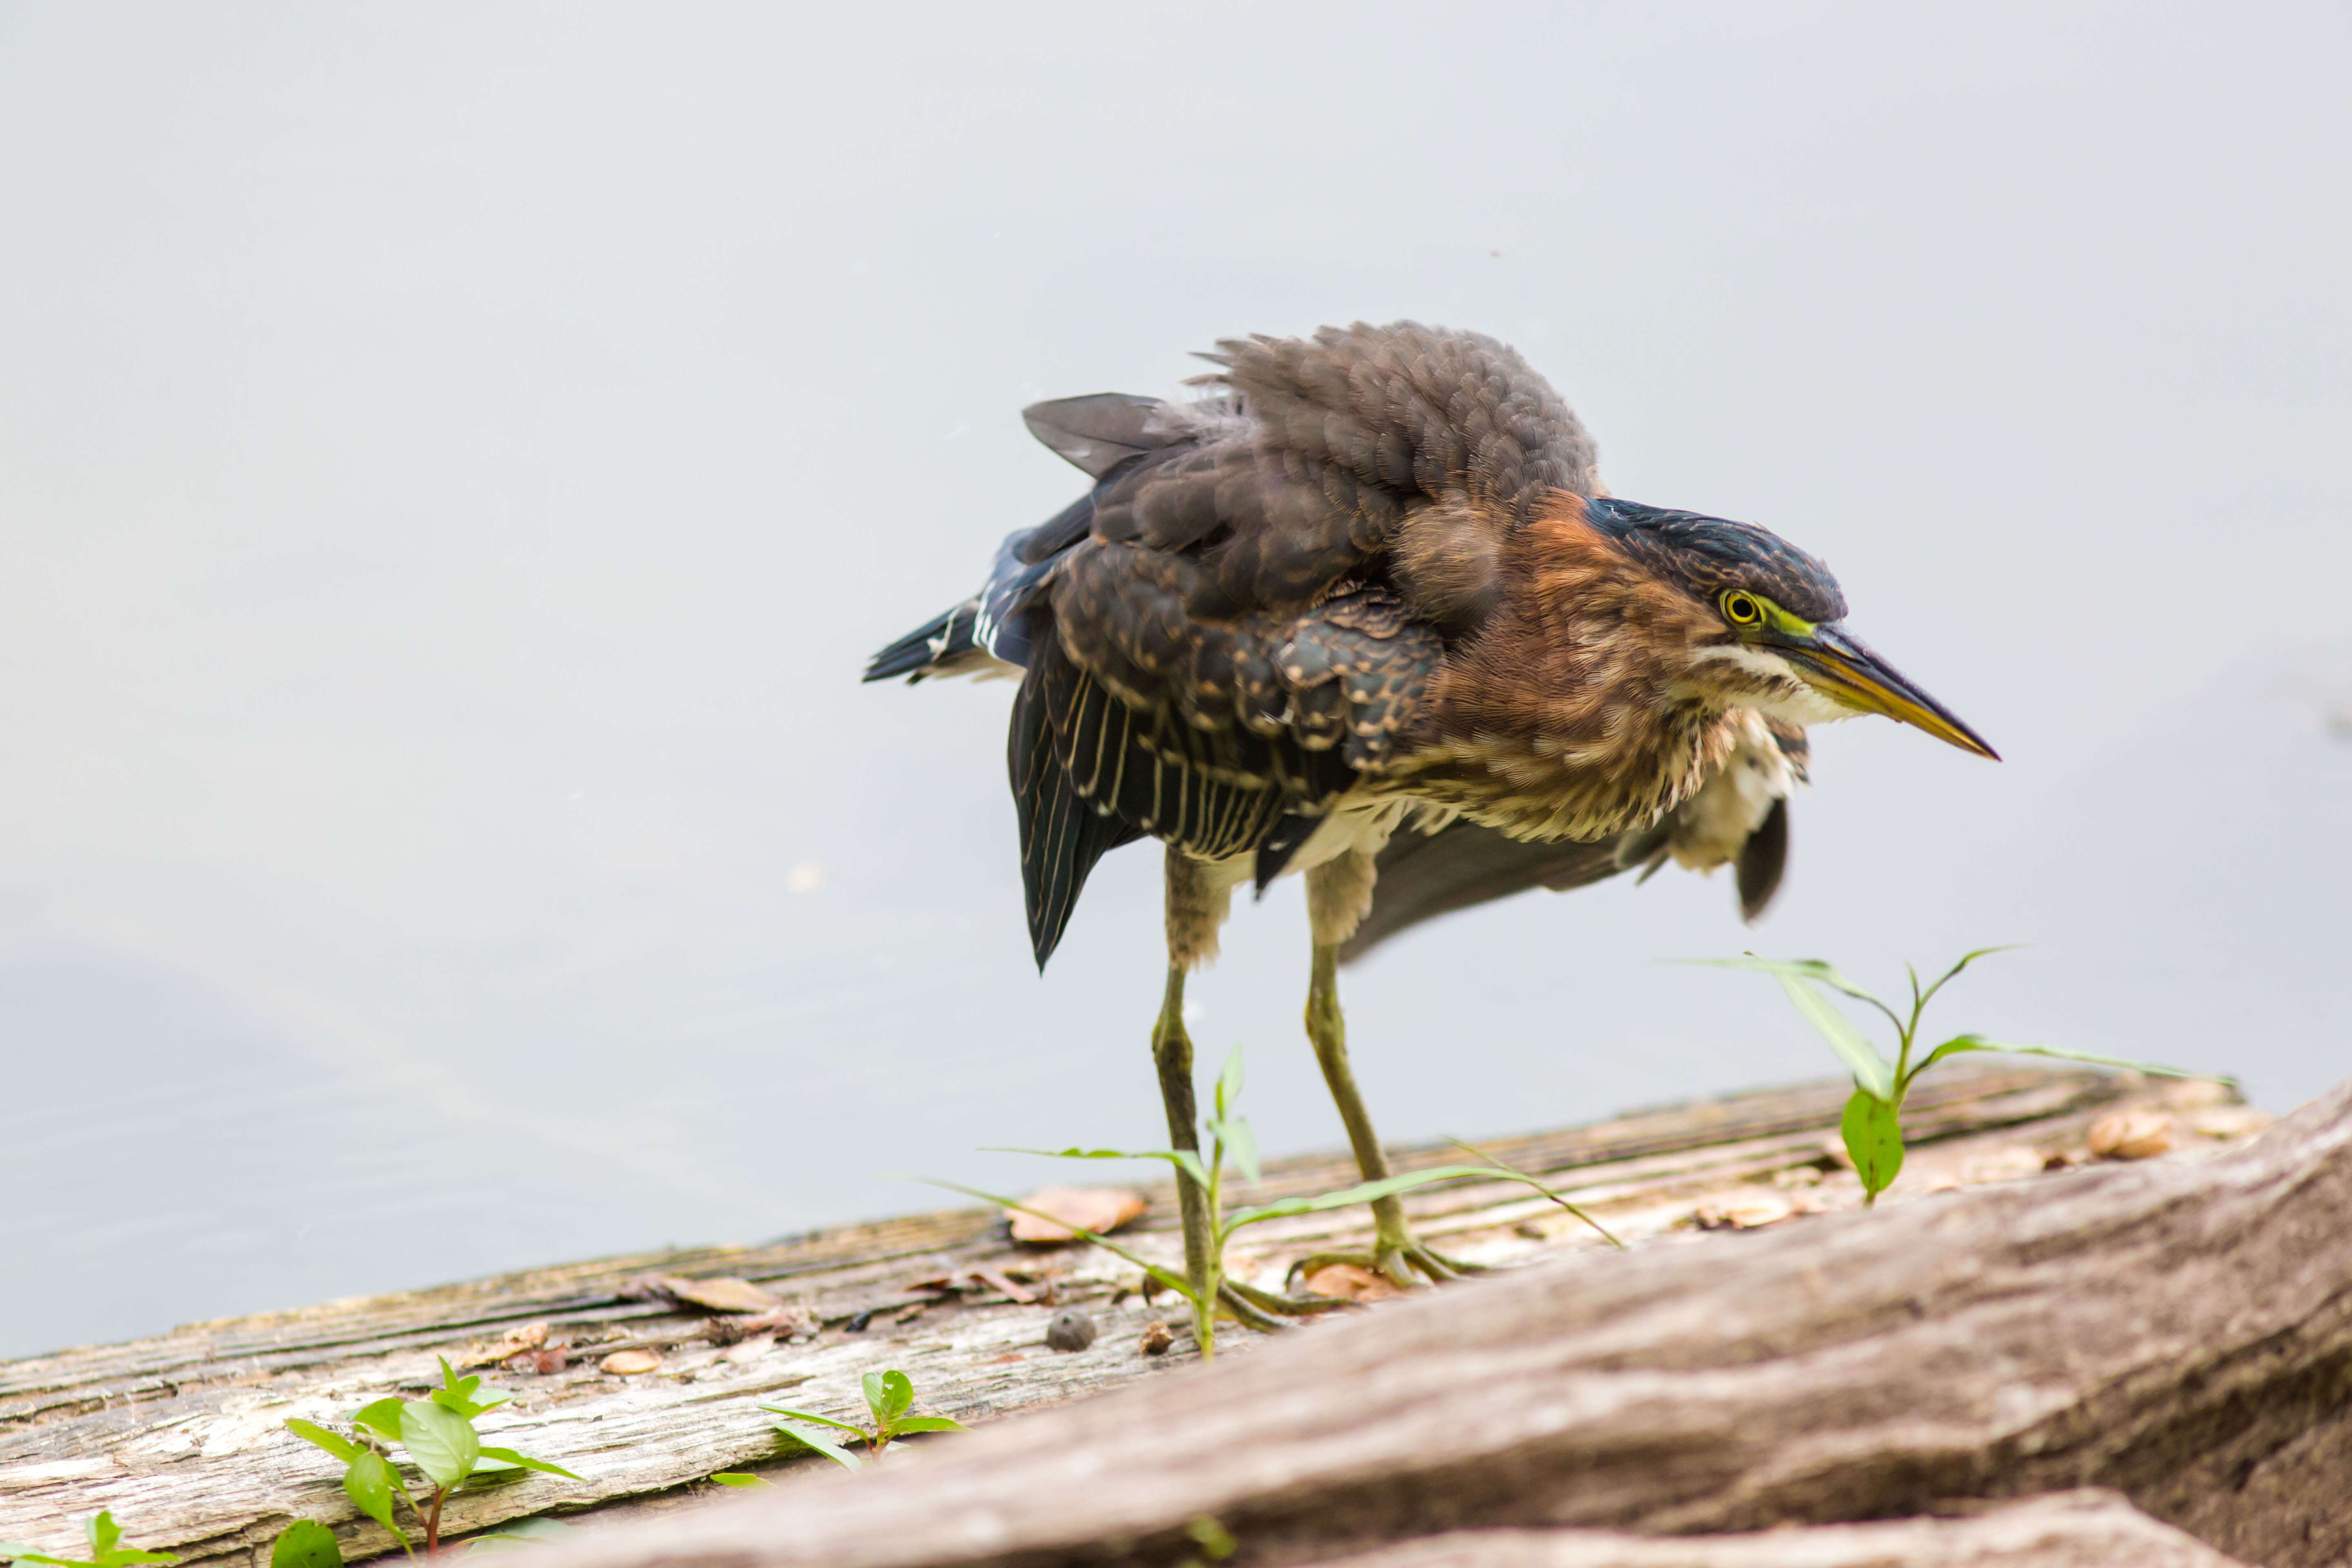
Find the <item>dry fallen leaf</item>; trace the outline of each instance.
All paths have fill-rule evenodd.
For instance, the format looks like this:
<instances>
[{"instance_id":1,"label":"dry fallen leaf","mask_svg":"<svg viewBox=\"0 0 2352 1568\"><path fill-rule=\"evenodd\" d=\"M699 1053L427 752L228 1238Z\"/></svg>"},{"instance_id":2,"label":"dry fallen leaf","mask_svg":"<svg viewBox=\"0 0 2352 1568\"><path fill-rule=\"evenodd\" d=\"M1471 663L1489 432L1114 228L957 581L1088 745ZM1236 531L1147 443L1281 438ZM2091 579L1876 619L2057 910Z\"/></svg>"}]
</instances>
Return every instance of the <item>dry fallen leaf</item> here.
<instances>
[{"instance_id":1,"label":"dry fallen leaf","mask_svg":"<svg viewBox=\"0 0 2352 1568\"><path fill-rule=\"evenodd\" d=\"M657 1281L667 1294L679 1302L722 1313L762 1313L775 1310L782 1303L780 1299L759 1286L740 1279L729 1277L702 1279L660 1277Z\"/></svg>"},{"instance_id":2,"label":"dry fallen leaf","mask_svg":"<svg viewBox=\"0 0 2352 1568\"><path fill-rule=\"evenodd\" d=\"M1753 1228L1785 1220L1797 1212L1794 1203L1779 1194L1759 1192L1751 1195L1743 1195L1698 1205L1693 1215L1693 1222L1699 1229Z\"/></svg>"},{"instance_id":3,"label":"dry fallen leaf","mask_svg":"<svg viewBox=\"0 0 2352 1568\"><path fill-rule=\"evenodd\" d=\"M643 1350L625 1350L613 1352L601 1360L600 1368L604 1373L618 1375L633 1375L654 1371L660 1363L660 1358L651 1352Z\"/></svg>"},{"instance_id":4,"label":"dry fallen leaf","mask_svg":"<svg viewBox=\"0 0 2352 1568\"><path fill-rule=\"evenodd\" d=\"M452 1359L453 1365L461 1370L498 1363L520 1353L541 1350L547 1342L550 1324L543 1321L519 1326L509 1330L495 1341L478 1342Z\"/></svg>"},{"instance_id":5,"label":"dry fallen leaf","mask_svg":"<svg viewBox=\"0 0 2352 1568\"><path fill-rule=\"evenodd\" d=\"M1336 1263L1328 1265L1307 1276L1303 1282L1307 1289L1314 1294L1357 1301L1368 1302L1387 1300L1404 1293L1395 1283L1380 1273L1353 1264Z\"/></svg>"},{"instance_id":6,"label":"dry fallen leaf","mask_svg":"<svg viewBox=\"0 0 2352 1568\"><path fill-rule=\"evenodd\" d=\"M1016 1210L1006 1210L1013 1240L1039 1244L1061 1243L1076 1239L1073 1226L1100 1234L1109 1234L1146 1212L1149 1204L1141 1194L1131 1189L1050 1187L1039 1190L1023 1200L1027 1208L1038 1210L1053 1219Z\"/></svg>"},{"instance_id":7,"label":"dry fallen leaf","mask_svg":"<svg viewBox=\"0 0 2352 1568\"><path fill-rule=\"evenodd\" d=\"M2250 1106L2221 1106L2194 1111L2179 1120L2187 1130L2203 1137L2225 1141L2247 1137L2261 1132L2276 1120L2272 1114Z\"/></svg>"},{"instance_id":8,"label":"dry fallen leaf","mask_svg":"<svg viewBox=\"0 0 2352 1568\"><path fill-rule=\"evenodd\" d=\"M2170 1118L2159 1112L2145 1110L2118 1110L2098 1119L2088 1131L2088 1148L2095 1158L2121 1160L2145 1159L2167 1152L2172 1147Z\"/></svg>"}]
</instances>

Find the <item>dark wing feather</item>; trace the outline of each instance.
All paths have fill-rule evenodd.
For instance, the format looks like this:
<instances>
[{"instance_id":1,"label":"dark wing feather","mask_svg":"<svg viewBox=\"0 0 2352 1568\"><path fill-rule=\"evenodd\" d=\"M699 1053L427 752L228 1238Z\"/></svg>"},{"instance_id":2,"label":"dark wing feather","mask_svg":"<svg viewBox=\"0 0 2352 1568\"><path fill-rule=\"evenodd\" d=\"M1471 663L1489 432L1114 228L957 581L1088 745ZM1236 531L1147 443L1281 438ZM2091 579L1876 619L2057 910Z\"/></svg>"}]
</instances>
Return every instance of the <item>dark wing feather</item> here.
<instances>
[{"instance_id":1,"label":"dark wing feather","mask_svg":"<svg viewBox=\"0 0 2352 1568\"><path fill-rule=\"evenodd\" d=\"M1033 951L1041 972L1061 938L1085 881L1102 855L1143 835L1138 826L1100 811L1081 795L1061 759L1037 664L1034 664L1015 701L1007 758L1018 823L1024 897Z\"/></svg>"},{"instance_id":2,"label":"dark wing feather","mask_svg":"<svg viewBox=\"0 0 2352 1568\"><path fill-rule=\"evenodd\" d=\"M1759 918L1777 894L1785 870L1789 848L1789 816L1786 798L1775 801L1764 820L1745 842L1736 862L1736 883L1743 918L1751 922Z\"/></svg>"},{"instance_id":3,"label":"dark wing feather","mask_svg":"<svg viewBox=\"0 0 2352 1568\"><path fill-rule=\"evenodd\" d=\"M1157 421L1164 406L1160 399L1120 394L1100 394L1034 404L1022 411L1024 423L1038 440L1098 481L1126 460L1182 439L1182 434L1161 431Z\"/></svg>"},{"instance_id":4,"label":"dark wing feather","mask_svg":"<svg viewBox=\"0 0 2352 1568\"><path fill-rule=\"evenodd\" d=\"M1409 828L1396 834L1378 858L1372 907L1340 952L1342 963L1353 962L1390 938L1426 920L1539 887L1560 892L1587 886L1650 862L1663 847L1670 830L1665 823L1596 842L1524 842L1465 819L1457 819L1431 835Z\"/></svg>"}]
</instances>

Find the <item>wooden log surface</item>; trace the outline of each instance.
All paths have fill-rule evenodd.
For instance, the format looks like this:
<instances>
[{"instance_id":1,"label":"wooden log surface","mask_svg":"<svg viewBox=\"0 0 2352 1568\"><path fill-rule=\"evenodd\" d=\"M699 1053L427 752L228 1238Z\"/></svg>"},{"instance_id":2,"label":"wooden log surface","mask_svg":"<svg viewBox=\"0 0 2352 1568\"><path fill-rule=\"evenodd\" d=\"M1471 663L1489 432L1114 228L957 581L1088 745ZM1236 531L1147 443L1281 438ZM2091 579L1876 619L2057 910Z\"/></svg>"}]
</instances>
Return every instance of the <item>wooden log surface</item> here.
<instances>
[{"instance_id":1,"label":"wooden log surface","mask_svg":"<svg viewBox=\"0 0 2352 1568\"><path fill-rule=\"evenodd\" d=\"M597 1532L551 1549L537 1568L860 1568L1199 1560L1202 1533L1240 1543L1234 1563L1333 1561L1487 1528L1706 1536L1893 1518L2097 1485L2227 1558L2280 1568L2318 1568L2352 1556L2352 1083L2252 1140L2200 1163L2161 1160L1979 1188L1689 1246L1563 1260L1424 1298L961 1439L888 1480L845 1476ZM1692 1548L1636 1562L1753 1563Z\"/></svg>"},{"instance_id":2,"label":"wooden log surface","mask_svg":"<svg viewBox=\"0 0 2352 1568\"><path fill-rule=\"evenodd\" d=\"M1971 1515L1716 1535L1659 1538L1587 1531L1497 1530L1453 1531L1344 1560L1344 1568L2242 1568L2242 1564L2180 1531L2149 1519L2117 1494L2088 1488L2000 1505Z\"/></svg>"},{"instance_id":3,"label":"wooden log surface","mask_svg":"<svg viewBox=\"0 0 2352 1568\"><path fill-rule=\"evenodd\" d=\"M110 1508L139 1545L177 1551L191 1562L257 1563L278 1528L296 1516L329 1522L355 1559L393 1544L342 1497L331 1463L282 1430L289 1415L330 1422L383 1393L422 1391L441 1355L475 1360L520 1328L545 1324L550 1345L570 1345L570 1364L550 1374L494 1373L519 1397L482 1421L488 1436L580 1470L583 1485L541 1476L459 1496L449 1509L453 1533L529 1515L698 1496L719 1468L766 1468L803 1486L814 1462L785 1462L762 1401L851 1413L860 1373L896 1365L914 1376L924 1409L974 1422L1129 1384L1165 1382L1190 1355L1142 1356L1135 1341L1146 1320L1179 1316L1118 1292L1135 1271L1091 1247L1020 1248L991 1211L960 1210L828 1230L765 1246L640 1255L185 1328L155 1339L0 1364L0 1538L68 1545L73 1521ZM1833 1083L1751 1094L1486 1144L1502 1158L1552 1177L1645 1253L1724 1247L1741 1226L1778 1228L1854 1205L1859 1186L1823 1154L1846 1089ZM1955 1064L1963 1069L1924 1081L1908 1116L1921 1145L1887 1203L1986 1179L2043 1184L2042 1164L2083 1161L2093 1119L2139 1106L2171 1127L2182 1160L2218 1151L2263 1121L2217 1089L2032 1066ZM1458 1252L1505 1267L1551 1257L1590 1264L1602 1256L1589 1232L1522 1188L1498 1182L1417 1194L1415 1224ZM726 1344L711 1319L623 1294L631 1279L648 1273L746 1278L807 1302L824 1326L814 1333ZM1238 1265L1270 1280L1298 1253L1360 1237L1360 1210L1267 1225ZM1104 1331L1090 1351L1057 1355L1040 1344L1048 1305L1010 1300L982 1279L1087 1306ZM1353 1169L1336 1156L1275 1163L1244 1201L1346 1185ZM1177 1257L1172 1203L1162 1190L1132 1244L1155 1258ZM652 1347L661 1365L642 1377L606 1375L597 1363L625 1344ZM1458 1162L1460 1152L1444 1146L1399 1152L1402 1167ZM1270 1342L1234 1330L1223 1342L1256 1359ZM1306 1342L1347 1331L1335 1323L1280 1337ZM971 1287L955 1294L918 1284L943 1278Z\"/></svg>"}]
</instances>

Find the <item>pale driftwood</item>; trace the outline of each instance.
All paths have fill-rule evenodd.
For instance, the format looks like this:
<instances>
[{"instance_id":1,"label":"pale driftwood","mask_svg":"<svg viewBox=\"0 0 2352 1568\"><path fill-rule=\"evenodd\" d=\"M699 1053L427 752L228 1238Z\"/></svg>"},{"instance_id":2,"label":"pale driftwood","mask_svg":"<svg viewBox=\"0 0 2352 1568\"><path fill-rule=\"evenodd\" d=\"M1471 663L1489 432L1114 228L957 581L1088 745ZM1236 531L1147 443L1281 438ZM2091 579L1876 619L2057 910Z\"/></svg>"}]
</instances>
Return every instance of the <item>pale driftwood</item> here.
<instances>
[{"instance_id":1,"label":"pale driftwood","mask_svg":"<svg viewBox=\"0 0 2352 1568\"><path fill-rule=\"evenodd\" d=\"M290 1517L330 1522L354 1558L390 1547L390 1537L355 1514L326 1459L281 1430L288 1415L328 1421L385 1392L421 1390L436 1363L524 1323L541 1322L584 1351L579 1363L551 1376L492 1374L520 1397L483 1423L501 1441L580 1470L585 1485L540 1478L455 1499L448 1522L458 1532L527 1514L682 1495L715 1470L776 1467L779 1448L763 1400L849 1414L860 1373L898 1365L914 1375L925 1408L971 1422L1165 1374L1189 1357L1143 1358L1136 1335L1154 1310L1112 1294L1135 1270L1089 1248L1022 1250L989 1211L961 1210L825 1232L766 1247L645 1255L185 1329L155 1340L0 1365L0 1538L68 1545L75 1521L110 1508L141 1545L178 1551L193 1562L255 1560ZM1489 1144L1504 1159L1551 1175L1639 1247L1737 1244L1687 1228L1699 1211L1751 1218L1850 1208L1859 1189L1822 1157L1845 1089L1820 1085L1739 1097ZM1943 1184L2037 1171L2050 1153L2084 1157L2091 1120L2117 1107L2146 1106L2170 1113L2187 1142L2210 1145L2260 1120L2206 1086L2179 1086L2008 1063L1928 1079L1911 1118L1921 1146L1889 1202ZM1590 1233L1520 1187L1475 1183L1415 1197L1416 1224L1459 1252L1505 1265L1552 1254L1599 1257ZM828 1326L806 1342L712 1344L709 1320L616 1295L635 1275L744 1276L814 1302ZM1057 1356L1040 1345L1047 1308L980 1297L934 1306L905 1286L924 1276L1041 1265L1059 1270L1060 1299L1086 1301L1104 1333L1087 1353ZM1351 1237L1358 1211L1273 1225L1246 1263L1275 1278L1297 1253ZM1346 1185L1353 1170L1337 1156L1277 1165L1249 1198ZM621 1344L650 1343L667 1352L658 1373L627 1380L597 1373L596 1359ZM1177 1255L1164 1192L1134 1244L1166 1260ZM1404 1165L1458 1162L1460 1152L1443 1146L1401 1152ZM1227 1343L1253 1354L1267 1342L1234 1331ZM845 1320L875 1310L868 1331L846 1333Z\"/></svg>"},{"instance_id":2,"label":"pale driftwood","mask_svg":"<svg viewBox=\"0 0 2352 1568\"><path fill-rule=\"evenodd\" d=\"M1963 1518L1921 1518L1882 1523L1831 1525L1726 1535L1656 1538L1602 1531L1499 1530L1450 1532L1346 1560L1335 1568L2245 1568L2242 1564L2179 1531L2147 1518L2116 1493L2085 1489L2008 1503Z\"/></svg>"},{"instance_id":3,"label":"pale driftwood","mask_svg":"<svg viewBox=\"0 0 2352 1568\"><path fill-rule=\"evenodd\" d=\"M891 1565L1176 1561L1195 1552L1187 1522L1213 1518L1241 1544L1240 1563L1322 1560L1463 1528L1508 1526L1690 1535L1903 1516L1977 1500L2103 1485L2229 1556L2281 1568L2342 1563L2352 1535L2352 1084L2248 1143L2200 1164L2158 1162L1967 1192L1712 1243L1547 1265L1277 1342L1236 1363L1197 1368L962 1438L894 1479L830 1478L786 1492L599 1531L550 1551L538 1568L883 1568Z\"/></svg>"}]
</instances>

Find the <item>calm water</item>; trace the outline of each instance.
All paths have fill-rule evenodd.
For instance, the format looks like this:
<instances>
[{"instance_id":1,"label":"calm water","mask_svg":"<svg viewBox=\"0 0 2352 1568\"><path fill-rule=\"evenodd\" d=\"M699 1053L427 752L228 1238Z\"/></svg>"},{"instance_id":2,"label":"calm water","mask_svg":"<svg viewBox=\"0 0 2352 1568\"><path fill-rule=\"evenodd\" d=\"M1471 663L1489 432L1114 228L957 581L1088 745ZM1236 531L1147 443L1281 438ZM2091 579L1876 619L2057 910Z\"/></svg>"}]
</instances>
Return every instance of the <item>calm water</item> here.
<instances>
[{"instance_id":1,"label":"calm water","mask_svg":"<svg viewBox=\"0 0 2352 1568\"><path fill-rule=\"evenodd\" d=\"M1737 5L1654 10L1449 9L937 10L808 25L761 7L677 16L503 7L0 12L0 1354L155 1331L178 1321L666 1242L743 1239L936 1200L886 1170L1018 1183L1042 1173L977 1144L1155 1139L1144 1035L1158 997L1156 860L1142 849L1107 861L1047 978L1028 965L1001 757L1006 688L858 689L862 655L968 591L999 534L1061 506L1079 481L1020 429L1024 402L1102 389L1171 392L1217 335L1412 315L1515 341L1587 416L1618 493L1770 522L1838 567L1862 633L2003 748L1996 768L1874 721L1822 731L1783 903L1750 932L1724 884L1681 876L1487 908L1394 943L1349 982L1359 1071L1390 1135L1480 1134L1826 1071L1829 1061L1760 979L1664 967L1675 955L1821 952L1880 980L1989 941L2032 942L1954 993L1948 1024L2230 1071L2284 1110L2347 1071L2346 889L2352 868L2352 102L2340 90L2352 19L2328 5L2148 22L2139 7ZM1199 996L1204 1049L1246 1040L1260 1136L1277 1150L1339 1142L1297 1027L1307 948L1295 883L1242 912Z\"/></svg>"}]
</instances>

